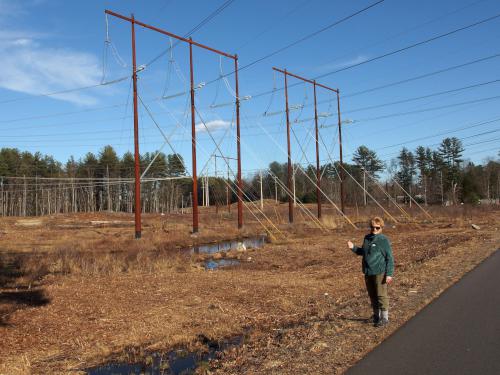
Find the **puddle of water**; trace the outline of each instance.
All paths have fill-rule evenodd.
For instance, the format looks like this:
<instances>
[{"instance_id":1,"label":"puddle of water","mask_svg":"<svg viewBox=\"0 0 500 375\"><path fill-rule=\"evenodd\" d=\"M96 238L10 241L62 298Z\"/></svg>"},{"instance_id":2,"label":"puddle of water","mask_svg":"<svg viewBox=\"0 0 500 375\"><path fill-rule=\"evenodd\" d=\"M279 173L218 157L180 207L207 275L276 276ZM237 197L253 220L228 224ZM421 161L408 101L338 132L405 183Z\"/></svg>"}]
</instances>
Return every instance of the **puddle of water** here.
<instances>
[{"instance_id":1,"label":"puddle of water","mask_svg":"<svg viewBox=\"0 0 500 375\"><path fill-rule=\"evenodd\" d=\"M99 367L94 368L87 370L87 375L174 375L181 375L192 374L198 365L198 363L208 360L208 354L204 356L197 356L196 354L190 353L183 355L172 352L163 356L156 353L150 357L152 363L148 365L141 363L130 364L124 363L114 363Z\"/></svg>"},{"instance_id":2,"label":"puddle of water","mask_svg":"<svg viewBox=\"0 0 500 375\"><path fill-rule=\"evenodd\" d=\"M206 362L217 357L219 353L232 347L240 346L243 341L243 336L239 336L220 344L207 340L206 345L208 351L202 353L181 351L171 351L167 353L154 353L149 356L149 364L141 363L113 363L85 370L88 375L181 375L194 374L197 367Z\"/></svg>"},{"instance_id":3,"label":"puddle of water","mask_svg":"<svg viewBox=\"0 0 500 375\"><path fill-rule=\"evenodd\" d=\"M240 264L241 263L237 260L231 259L221 259L217 260L209 260L205 262L205 269L208 270L214 270L218 268L223 267L231 266Z\"/></svg>"},{"instance_id":4,"label":"puddle of water","mask_svg":"<svg viewBox=\"0 0 500 375\"><path fill-rule=\"evenodd\" d=\"M260 248L266 243L266 235L261 235L237 240L223 241L216 243L200 245L190 248L189 250L191 254L214 254L220 252L226 252L232 250ZM241 264L238 260L230 259L208 259L204 265L206 270L215 270L219 268Z\"/></svg>"},{"instance_id":5,"label":"puddle of water","mask_svg":"<svg viewBox=\"0 0 500 375\"><path fill-rule=\"evenodd\" d=\"M236 250L244 245L246 249L253 248L260 248L266 243L266 238L265 234L260 236L251 237L240 240L221 241L217 243L200 245L190 248L190 252L196 254L202 253L207 254L212 254L223 251Z\"/></svg>"}]
</instances>

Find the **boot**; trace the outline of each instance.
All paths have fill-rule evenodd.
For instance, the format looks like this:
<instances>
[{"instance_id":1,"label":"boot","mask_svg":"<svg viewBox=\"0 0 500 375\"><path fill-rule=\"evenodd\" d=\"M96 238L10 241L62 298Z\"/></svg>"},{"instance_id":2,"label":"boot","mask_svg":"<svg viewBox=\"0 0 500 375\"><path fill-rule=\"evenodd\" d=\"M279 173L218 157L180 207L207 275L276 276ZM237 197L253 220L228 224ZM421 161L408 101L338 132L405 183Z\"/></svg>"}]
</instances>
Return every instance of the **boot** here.
<instances>
[{"instance_id":1,"label":"boot","mask_svg":"<svg viewBox=\"0 0 500 375\"><path fill-rule=\"evenodd\" d=\"M378 309L374 309L372 317L372 321L374 325L377 325L379 323L380 319L380 310Z\"/></svg>"},{"instance_id":2,"label":"boot","mask_svg":"<svg viewBox=\"0 0 500 375\"><path fill-rule=\"evenodd\" d=\"M374 324L376 328L377 327L381 327L385 326L389 323L388 316L388 311L386 310L382 310L381 313L380 318L378 322Z\"/></svg>"}]
</instances>

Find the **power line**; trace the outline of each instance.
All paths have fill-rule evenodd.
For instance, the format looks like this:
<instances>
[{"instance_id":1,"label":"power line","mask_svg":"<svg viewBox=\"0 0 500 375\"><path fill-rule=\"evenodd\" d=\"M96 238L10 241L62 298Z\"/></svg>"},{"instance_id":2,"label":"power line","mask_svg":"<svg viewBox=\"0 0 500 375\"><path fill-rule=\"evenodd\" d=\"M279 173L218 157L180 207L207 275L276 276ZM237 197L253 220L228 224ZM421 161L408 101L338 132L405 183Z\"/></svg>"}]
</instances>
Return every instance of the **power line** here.
<instances>
[{"instance_id":1,"label":"power line","mask_svg":"<svg viewBox=\"0 0 500 375\"><path fill-rule=\"evenodd\" d=\"M448 90L436 92L416 97L405 99L399 101L384 103L372 106L353 109L352 110L344 111L344 113L348 113L371 109L404 103L436 96L457 92L500 82L500 78L495 80L492 80ZM247 116L247 118L267 117L284 113L286 111L282 110L268 114L253 116ZM498 54L454 67L464 66L482 61L495 57L500 57L500 54ZM458 106L460 105L473 103L476 101L460 103L449 105L452 106ZM322 104L330 102L330 98L329 100L318 101L318 104ZM311 104L300 106L301 111L305 107L310 107ZM497 97L490 98L485 98L478 100L481 101L489 100ZM386 86L397 84L405 81L400 81L396 83L389 84ZM434 110L433 108L420 110L423 111ZM415 77L408 80L417 79ZM358 120L355 122L362 121L364 120ZM430 74L437 74L435 72ZM445 109L448 106L444 106ZM441 107L435 108L440 109ZM444 70L439 71L443 72ZM346 97L351 95L347 95Z\"/></svg>"},{"instance_id":2,"label":"power line","mask_svg":"<svg viewBox=\"0 0 500 375\"><path fill-rule=\"evenodd\" d=\"M190 31L183 35L184 38L187 38L193 34L209 22L235 1L236 0L227 0L220 6L206 17L199 23L190 30ZM149 66L168 53L172 49L176 47L181 41L176 41L171 47L163 51L144 65Z\"/></svg>"},{"instance_id":3,"label":"power line","mask_svg":"<svg viewBox=\"0 0 500 375\"><path fill-rule=\"evenodd\" d=\"M470 102L458 103L451 105L452 106L468 104L477 102L481 102L481 101L494 99L499 97L493 97L489 98L485 98ZM431 94L430 96L440 95L441 94L456 91L461 89L454 89L456 90L451 90L446 92L440 93ZM426 111L438 109L449 107L450 106L445 106L443 107L430 108L425 110L423 111ZM379 106L384 106L401 103L400 102L402 101L399 102L387 103ZM416 112L414 110L413 112L408 112L403 114L412 114ZM419 98L413 98L412 99L408 99L405 101L415 100ZM402 115L400 114L393 114L393 116L398 115ZM470 88L471 86L467 87ZM464 89L466 88L461 88ZM424 96L427 97L429 96ZM378 106L373 106L376 107Z\"/></svg>"},{"instance_id":4,"label":"power line","mask_svg":"<svg viewBox=\"0 0 500 375\"><path fill-rule=\"evenodd\" d=\"M361 119L355 121L357 122L365 122L372 121L389 118L416 114L443 109L464 105L484 102L492 100L500 99L500 95L495 96L478 99L457 103L446 105L434 107L411 111L395 113L390 114L376 117Z\"/></svg>"},{"instance_id":5,"label":"power line","mask_svg":"<svg viewBox=\"0 0 500 375\"><path fill-rule=\"evenodd\" d=\"M239 71L243 70L252 66L281 52L307 40L344 22L384 2L384 0L380 0L376 2L339 20L332 23L320 29L297 40L289 44L255 60L250 63L243 66L239 68ZM225 75L233 74L234 72Z\"/></svg>"},{"instance_id":6,"label":"power line","mask_svg":"<svg viewBox=\"0 0 500 375\"><path fill-rule=\"evenodd\" d=\"M0 139L5 138L10 138L8 139L17 138L24 138L28 137L31 138L31 137L35 138L42 137L65 136L81 135L94 134L108 134L119 133L123 130L119 129L115 129L114 130L110 130L88 131L77 132L65 133L49 133L37 134L15 135L0 135Z\"/></svg>"},{"instance_id":7,"label":"power line","mask_svg":"<svg viewBox=\"0 0 500 375\"><path fill-rule=\"evenodd\" d=\"M315 77L313 79L318 79L359 66L367 64L374 61L382 59L389 56L397 54L424 44L426 44L453 34L466 30L493 20L500 17L500 13L496 15L454 30L410 45L358 63L350 65L346 67L325 73ZM356 93L350 94L349 96L359 95L364 93L399 84L445 72L451 70L500 56L500 54L496 54L488 57L452 67L443 69L443 70L416 77L410 79L397 82ZM285 87L281 87L275 89L252 95L252 98L260 97L271 94L274 92L283 90ZM293 87L303 83L299 82L288 86ZM211 83L215 81L215 80L208 82Z\"/></svg>"},{"instance_id":8,"label":"power line","mask_svg":"<svg viewBox=\"0 0 500 375\"><path fill-rule=\"evenodd\" d=\"M394 105L418 100L465 90L500 82L500 79L497 79L466 86L454 89L432 93L416 97L405 99L399 101L384 103L372 106L352 109L342 112L345 113L349 113ZM423 109L410 112L405 112L400 115L406 114L410 114L429 111L451 107L463 105L495 99L497 98L496 95L495 97L485 98L461 103L457 103L445 106ZM278 111L271 114L254 116L255 118L260 117L267 117L271 115L278 115L286 112L282 110L283 111ZM362 119L356 120L353 122L370 121L374 119L369 119ZM320 101L317 103L325 103L330 101L328 100L324 101ZM393 114L389 117L395 116L400 114ZM311 105L306 105L303 107L307 107ZM247 118L253 118L252 116Z\"/></svg>"},{"instance_id":9,"label":"power line","mask_svg":"<svg viewBox=\"0 0 500 375\"><path fill-rule=\"evenodd\" d=\"M443 135L449 133L458 131L470 128L485 124L494 122L494 121L498 120L497 118L496 120L483 122L478 124L470 125L466 127L461 129L451 130L451 131L433 135L434 136L419 138L415 139L418 140L419 140L427 138L434 137L439 135ZM245 136L255 136L263 134L264 133L258 133L256 134L249 134ZM85 146L85 147L96 146L94 145L87 145L89 146ZM409 142L415 141L416 140L412 140L410 141L406 141L406 143ZM277 133L272 133L275 134L279 134L282 132L275 132ZM150 144L155 142L149 142ZM80 146L84 146L82 145L77 145ZM383 147L386 148L388 147Z\"/></svg>"},{"instance_id":10,"label":"power line","mask_svg":"<svg viewBox=\"0 0 500 375\"><path fill-rule=\"evenodd\" d=\"M417 97L410 98L399 101L387 103L345 111L347 113L389 106L421 99L453 92L461 91L472 88L479 87L489 84L500 82L500 79L496 80L493 80L463 87L429 94ZM493 97L485 98L448 105L444 106L420 109L415 111L405 112L381 116L382 118L406 115L452 107L474 103L481 102L498 98L497 95ZM114 133L119 130L102 130L100 131L90 131L66 133L46 134L30 134L26 137L49 137L55 135L73 135L96 134ZM26 136L12 135L1 135L0 138L21 138ZM378 118L364 119L357 120L356 122L366 121L370 121L381 118L377 117ZM85 122L76 122L68 124L75 124L83 123ZM57 124L57 126L62 126L67 124ZM244 129L250 128L249 126L245 126Z\"/></svg>"},{"instance_id":11,"label":"power line","mask_svg":"<svg viewBox=\"0 0 500 375\"><path fill-rule=\"evenodd\" d=\"M380 0L358 11L347 16L324 27L323 28L305 36L291 43L253 61L243 66L239 67L238 71L241 71L254 65L298 44L313 37L338 25L360 14L381 3L385 0ZM217 78L207 82L207 85L234 74L236 71L232 71Z\"/></svg>"},{"instance_id":12,"label":"power line","mask_svg":"<svg viewBox=\"0 0 500 375\"><path fill-rule=\"evenodd\" d=\"M112 85L123 81L129 78L129 76L125 76L114 80L97 84L69 89L40 94L31 95L27 97L20 98L16 98L0 101L0 104L15 102L20 101L28 100L41 97L49 97L51 96L65 94L83 90Z\"/></svg>"},{"instance_id":13,"label":"power line","mask_svg":"<svg viewBox=\"0 0 500 375\"><path fill-rule=\"evenodd\" d=\"M343 99L347 98L360 95L371 92L386 88L413 81L425 78L451 71L456 69L475 64L481 62L500 57L500 53L492 55L461 64L445 68L432 72L406 79L393 82L361 91L356 92L349 94L343 95Z\"/></svg>"},{"instance_id":14,"label":"power line","mask_svg":"<svg viewBox=\"0 0 500 375\"><path fill-rule=\"evenodd\" d=\"M31 95L27 97L20 98L16 98L0 101L0 104L33 99L39 97L48 97L56 95L65 94L78 91L111 85L125 80L131 78L128 75L123 77L110 81L92 85L63 90L46 93L41 94ZM185 35L186 38L191 35L202 27L235 1L236 0L227 0L219 7L216 10L206 17L198 24ZM148 65L152 63L163 56L168 53L169 49L167 49L147 64Z\"/></svg>"},{"instance_id":15,"label":"power line","mask_svg":"<svg viewBox=\"0 0 500 375\"><path fill-rule=\"evenodd\" d=\"M347 98L383 89L397 85L441 74L450 71L500 57L500 53L484 57L461 64L448 67L432 72L402 80L393 82L354 93L344 95L343 98ZM66 115L82 113L81 111L75 111L73 112L56 113L54 114L37 116L7 120L3 120L3 122L14 122L26 120L32 120L46 118L57 117ZM96 111L102 109L107 109L121 106L123 105L116 105L112 106L109 106L94 108L87 110L82 111ZM275 90L268 91L258 94L252 95L253 98L270 94ZM85 121L69 123L67 124L80 124L93 121L95 120L88 120L90 121ZM323 104L328 102L329 100L318 101L318 104ZM38 128L33 126L28 127L23 127L23 129ZM55 92L57 93L45 94L43 95L54 95L62 92ZM59 126L57 123L52 126ZM294 87L295 84L289 85ZM281 90L284 88L276 89L277 90ZM22 128L16 127L17 130ZM110 118L106 120L114 120Z\"/></svg>"},{"instance_id":16,"label":"power line","mask_svg":"<svg viewBox=\"0 0 500 375\"><path fill-rule=\"evenodd\" d=\"M344 112L347 113L386 106L422 99L429 97L436 96L482 86L499 82L500 80L489 81L480 83L459 88L430 94L423 96L411 98L395 102L385 103L370 107L366 107L347 111ZM69 115L89 112L120 107L127 105L125 104L116 104L114 105L106 106L82 110L76 111L55 113L48 115L34 116L0 121L6 123L11 122L15 122L65 116ZM97 121L95 120L85 120L87 121L82 121L58 124L50 125L46 125L43 127L74 125L87 123ZM16 126L15 129L32 129L39 128L39 126L19 127ZM98 121L107 121L119 119L123 119L123 117L117 118L110 118ZM329 100L318 101L318 104L323 104L329 102ZM483 61L491 57L484 58L486 59L475 60L475 62ZM284 113L284 111L278 111L276 114ZM493 57L500 57L499 53ZM306 105L303 107L308 107L312 105ZM262 117L262 115L258 115L257 117ZM128 118L132 116L124 116ZM158 100L157 98L152 101Z\"/></svg>"},{"instance_id":17,"label":"power line","mask_svg":"<svg viewBox=\"0 0 500 375\"><path fill-rule=\"evenodd\" d=\"M410 139L400 143L382 146L377 148L378 150L395 147L400 146L419 141L427 139L445 135L462 131L490 124L500 121L500 117L496 117L494 118L474 123L465 124L460 127L456 129L452 129L438 133L427 136ZM353 156L353 153L345 155L348 156ZM483 133L478 133L481 134Z\"/></svg>"},{"instance_id":18,"label":"power line","mask_svg":"<svg viewBox=\"0 0 500 375\"><path fill-rule=\"evenodd\" d=\"M429 137L423 137L396 144L379 148L379 150L389 148L396 147L408 144L408 143L412 143L420 140L432 138L439 136L450 134L455 132L456 131L452 131L448 132L444 132L437 135L427 136ZM465 139L472 138L480 136L485 135L496 133L500 131L500 130L497 129L475 134L470 136L466 136L458 139L464 140L462 139ZM438 145L441 143L437 143L433 145Z\"/></svg>"},{"instance_id":19,"label":"power line","mask_svg":"<svg viewBox=\"0 0 500 375\"><path fill-rule=\"evenodd\" d=\"M489 22L498 18L500 14L495 15L487 18L465 26L430 38L410 45L387 53L378 56L361 62L320 75L314 79L319 79L347 70L379 60L408 50L440 39L454 34L483 24Z\"/></svg>"},{"instance_id":20,"label":"power line","mask_svg":"<svg viewBox=\"0 0 500 375\"><path fill-rule=\"evenodd\" d=\"M489 139L477 142L467 144L463 144L463 147L473 146L496 141L500 140L500 138L495 138L493 139ZM475 134L470 136L459 138L457 139L461 140L468 139L476 137L486 134L482 133L478 133L480 134ZM386 158L391 156L392 155L396 155L400 152L398 150L397 152L393 152L382 155L382 156ZM429 147L433 147L441 145L441 141L440 143L435 143L428 146ZM500 130L495 130L497 131L487 132L488 133L496 132L500 131Z\"/></svg>"},{"instance_id":21,"label":"power line","mask_svg":"<svg viewBox=\"0 0 500 375\"><path fill-rule=\"evenodd\" d=\"M14 119L0 120L0 123L8 123L24 121L29 120L33 120L49 118L54 117L58 117L76 114L84 113L93 112L101 110L115 108L122 107L126 104L113 104L115 105L104 106L95 108L91 108L82 110L65 112L61 112L54 114L48 115L32 116Z\"/></svg>"},{"instance_id":22,"label":"power line","mask_svg":"<svg viewBox=\"0 0 500 375\"><path fill-rule=\"evenodd\" d=\"M486 143L495 142L499 140L500 140L500 138L493 138L495 139L490 139L478 142L466 144L462 145L465 147L478 145Z\"/></svg>"},{"instance_id":23,"label":"power line","mask_svg":"<svg viewBox=\"0 0 500 375\"><path fill-rule=\"evenodd\" d=\"M453 107L477 103L479 103L490 100L498 99L500 96L489 97L441 106L421 109L413 111L395 113L377 117L357 120L355 122L363 122L372 121L384 118L395 117L420 113ZM116 133L121 130L102 130L100 131L90 131L67 133L61 133L49 134L45 133L41 134L15 135L1 135L0 138L20 138L25 140L28 137L33 137L37 138L42 137L50 137L55 135L59 136L70 135L74 135L97 134ZM447 92L461 90L466 88L484 85L490 82L496 82L500 80L496 80L469 86L462 88L426 95L422 97L413 98L402 101L403 102L433 96ZM400 103L398 101L393 103L387 103L379 106L387 106ZM246 130L251 128L255 128L258 126L246 126L241 129ZM55 140L47 140L50 142L62 142L65 140ZM247 134L246 136L256 135L264 133L258 133L256 134ZM48 141L38 140L38 139L35 141L44 142ZM249 119L252 118L248 116L245 118ZM32 139L27 142L34 142ZM344 113L356 111L347 111ZM172 123L167 126L173 125ZM99 138L93 139L98 140Z\"/></svg>"},{"instance_id":24,"label":"power line","mask_svg":"<svg viewBox=\"0 0 500 375\"><path fill-rule=\"evenodd\" d=\"M415 138L416 139L407 140L403 142L387 146L379 147L378 150L395 147L427 139L445 135L465 130L469 130L469 129L493 123L500 121L500 118L497 118L492 120L481 122L476 124L470 125L465 126L458 129L451 130L423 137Z\"/></svg>"},{"instance_id":25,"label":"power line","mask_svg":"<svg viewBox=\"0 0 500 375\"><path fill-rule=\"evenodd\" d=\"M349 56L354 53L358 53L363 51L366 49L374 47L385 43L396 38L436 22L451 15L458 13L466 9L476 5L487 0L479 0L474 2L453 10L444 14L439 15L439 16L419 24L397 33L375 43L369 44L371 45L366 45L357 50L353 50L333 60L332 62L338 61Z\"/></svg>"},{"instance_id":26,"label":"power line","mask_svg":"<svg viewBox=\"0 0 500 375\"><path fill-rule=\"evenodd\" d=\"M490 131L476 134L460 138L458 138L462 140L477 137L483 135L492 133L500 131L500 130L493 130L495 131ZM466 146L471 146L478 145L490 142L497 141L498 138L487 140L463 145ZM133 166L128 168L114 168L113 171L119 170L124 171L133 171ZM21 176L1 176L4 178L12 178L29 179L29 177ZM94 167L96 168L90 168L94 171L103 171L107 169L100 167ZM245 169L244 172L258 171L261 169ZM295 162L294 164L299 164L303 166L307 166L311 164L303 163L299 163ZM94 180L99 180L99 177L90 177L87 179ZM394 155L398 153L397 152L393 152L382 156ZM322 163L331 161L328 159L322 159L321 161ZM436 143L429 146L431 147L440 145L440 143ZM43 179L40 177L35 177L31 177L31 179ZM65 179L58 177L48 178L51 179ZM105 180L108 178L104 177L101 179ZM350 154L346 156L351 156L354 154ZM451 131L447 133L451 133L455 131ZM182 178L190 178L186 176ZM406 142L412 142L411 140ZM87 167L81 167L85 169ZM487 149L483 151L488 151Z\"/></svg>"},{"instance_id":27,"label":"power line","mask_svg":"<svg viewBox=\"0 0 500 375\"><path fill-rule=\"evenodd\" d=\"M500 149L498 146L496 147L484 150L480 150L472 153L467 153L467 156L474 155L481 153L493 151L499 151Z\"/></svg>"},{"instance_id":28,"label":"power line","mask_svg":"<svg viewBox=\"0 0 500 375\"><path fill-rule=\"evenodd\" d=\"M471 28L498 18L500 14L491 17L463 27L437 36L388 53L359 63L348 66L338 70L326 73L315 78L315 80L330 75L386 57L447 36ZM382 0L344 18L290 44L256 60L240 68L242 70L293 46L314 36L366 10L384 1ZM500 54L496 54L488 57L427 74L362 91L344 96L349 97L362 94L384 88L418 79L427 77L483 61L500 56ZM114 84L130 78L126 76L115 80L98 84L70 89L35 95L23 98L17 98L0 101L0 104L31 99L38 97L44 97L62 94ZM228 0L203 20L189 32L184 36L186 37L190 35L207 23L231 4L235 0ZM149 65L167 53L170 49L167 49L148 63ZM272 93L271 91L260 93L251 96L257 97ZM222 78L220 77L207 83L208 84L212 83ZM228 76L235 73L233 71L224 76ZM277 89L282 90L283 88Z\"/></svg>"},{"instance_id":29,"label":"power line","mask_svg":"<svg viewBox=\"0 0 500 375\"><path fill-rule=\"evenodd\" d=\"M306 4L311 2L311 0L307 0L300 3L295 7L293 8L283 16L282 16L280 20L276 21L272 20L274 21L270 25L255 36L248 40L244 43L235 49L238 51L245 47L249 44L256 40L274 28L279 24L285 19L302 7Z\"/></svg>"},{"instance_id":30,"label":"power line","mask_svg":"<svg viewBox=\"0 0 500 375\"><path fill-rule=\"evenodd\" d=\"M189 31L187 33L185 37L189 36L193 34L214 18L235 1L233 0L227 0L229 1L225 1L222 5L209 15L202 20L199 24L194 27Z\"/></svg>"},{"instance_id":31,"label":"power line","mask_svg":"<svg viewBox=\"0 0 500 375\"><path fill-rule=\"evenodd\" d=\"M342 113L350 113L362 111L384 107L394 105L406 103L413 101L424 99L428 98L442 95L467 90L473 88L485 86L491 84L500 82L500 78L495 80L493 80L476 84L466 86L454 89L438 92L416 97L414 97L397 101L385 103L380 104L371 106L363 107L345 111Z\"/></svg>"}]
</instances>

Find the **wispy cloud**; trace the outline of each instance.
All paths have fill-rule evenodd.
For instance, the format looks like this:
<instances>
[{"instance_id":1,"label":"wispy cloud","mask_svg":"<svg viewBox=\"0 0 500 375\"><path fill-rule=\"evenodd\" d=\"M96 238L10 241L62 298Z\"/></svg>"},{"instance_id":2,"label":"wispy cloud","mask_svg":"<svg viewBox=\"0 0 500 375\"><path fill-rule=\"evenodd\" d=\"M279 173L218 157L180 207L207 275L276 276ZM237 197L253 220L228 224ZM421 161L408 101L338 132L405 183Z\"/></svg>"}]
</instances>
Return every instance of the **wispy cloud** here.
<instances>
[{"instance_id":1,"label":"wispy cloud","mask_svg":"<svg viewBox=\"0 0 500 375\"><path fill-rule=\"evenodd\" d=\"M204 124L203 123L199 123L195 125L196 132L200 132L215 131L228 128L231 124L229 121L221 120L212 120L214 121L209 121Z\"/></svg>"},{"instance_id":2,"label":"wispy cloud","mask_svg":"<svg viewBox=\"0 0 500 375\"><path fill-rule=\"evenodd\" d=\"M316 68L317 72L321 73L325 73L326 72L340 69L353 65L358 64L369 59L369 56L359 55L355 57L347 60L339 61L337 60L333 62L327 64L321 65Z\"/></svg>"},{"instance_id":3,"label":"wispy cloud","mask_svg":"<svg viewBox=\"0 0 500 375\"><path fill-rule=\"evenodd\" d=\"M0 57L3 73L0 77L0 87L11 90L31 94L40 94L96 84L100 77L100 63L94 55L77 51L44 47L34 40L26 37L21 37L5 41L0 41ZM96 103L96 99L88 94L78 93L68 93L53 97L82 105L92 105Z\"/></svg>"},{"instance_id":4,"label":"wispy cloud","mask_svg":"<svg viewBox=\"0 0 500 375\"><path fill-rule=\"evenodd\" d=\"M22 30L10 27L6 24L13 18L17 19L21 18L29 12L30 8L39 4L41 0L33 0L25 3L4 0L0 0L0 61L2 61L2 73L0 77L0 87L9 90L35 95L93 85L99 82L102 70L100 61L95 55L70 49L50 47L51 34L34 31ZM97 99L87 93L74 92L51 97L81 105L92 105L97 103Z\"/></svg>"},{"instance_id":5,"label":"wispy cloud","mask_svg":"<svg viewBox=\"0 0 500 375\"><path fill-rule=\"evenodd\" d=\"M33 43L38 44L38 42L51 37L54 35L47 33L43 33L31 31L21 30L4 30L0 29L0 44L2 47L15 45L24 40Z\"/></svg>"}]
</instances>

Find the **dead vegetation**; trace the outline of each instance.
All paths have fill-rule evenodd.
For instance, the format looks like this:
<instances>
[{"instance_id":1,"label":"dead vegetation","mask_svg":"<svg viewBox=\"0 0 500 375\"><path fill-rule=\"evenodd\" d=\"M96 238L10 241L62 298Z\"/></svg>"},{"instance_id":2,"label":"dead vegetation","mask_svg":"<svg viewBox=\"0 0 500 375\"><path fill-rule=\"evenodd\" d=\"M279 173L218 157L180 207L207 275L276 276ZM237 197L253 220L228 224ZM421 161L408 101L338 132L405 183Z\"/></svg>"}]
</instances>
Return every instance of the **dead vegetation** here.
<instances>
[{"instance_id":1,"label":"dead vegetation","mask_svg":"<svg viewBox=\"0 0 500 375\"><path fill-rule=\"evenodd\" d=\"M288 236L266 245L263 249L246 251L239 265L211 272L199 267L204 257L190 255L181 249L192 244L261 233L263 229L253 222L240 234L232 220L224 227L204 228L198 237L189 236L190 217L146 217L143 241L132 240L133 227L117 227L115 223L131 219L126 214L44 217L41 228L18 226L15 217L2 220L0 319L0 373L67 373L135 353L134 359L152 350L166 350L200 346L200 336L221 340L245 334L243 346L226 351L223 359L211 362L210 370L222 373L338 373L353 363L398 325L410 317L438 293L498 247L498 210L460 208L449 215L445 211L432 223L420 217L414 223L390 223L385 229L395 248L397 282L391 289L394 324L386 331L376 331L363 322L369 315L368 301L362 286L359 260L345 249L345 241L350 238L359 242L365 229L356 230L344 225L327 211L325 222L336 229L326 233L319 228L299 222L293 227L283 224L279 228ZM284 207L267 207L268 212L280 211L285 218ZM355 218L361 224L372 214L368 212ZM483 228L478 232L470 227L472 221ZM100 221L98 229L90 221ZM101 222L116 222L108 227ZM82 228L67 227L79 224Z\"/></svg>"}]
</instances>

